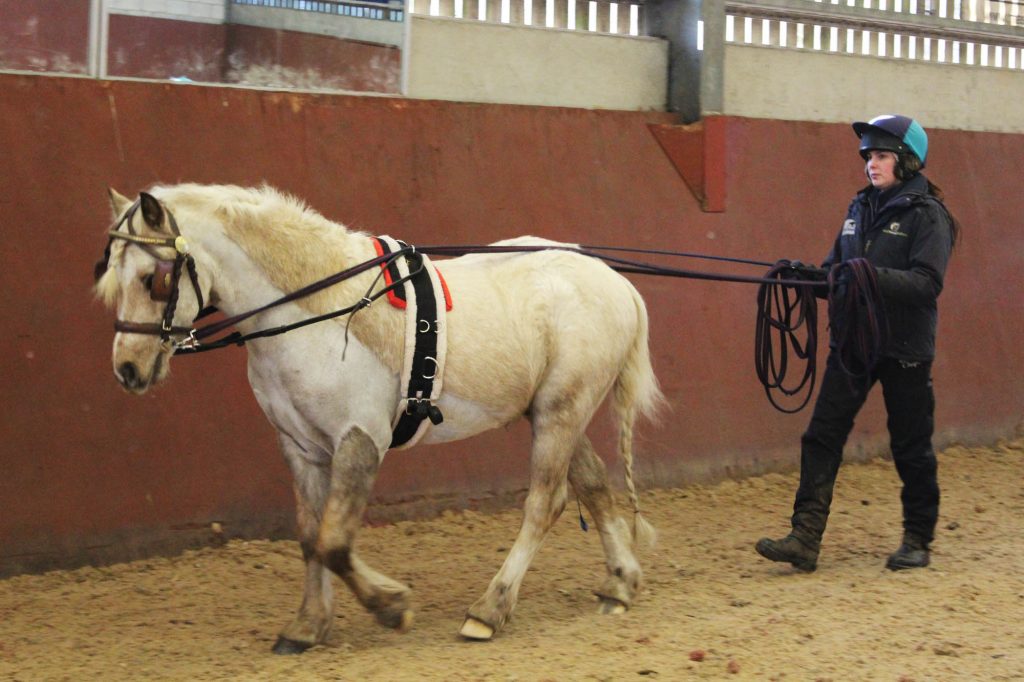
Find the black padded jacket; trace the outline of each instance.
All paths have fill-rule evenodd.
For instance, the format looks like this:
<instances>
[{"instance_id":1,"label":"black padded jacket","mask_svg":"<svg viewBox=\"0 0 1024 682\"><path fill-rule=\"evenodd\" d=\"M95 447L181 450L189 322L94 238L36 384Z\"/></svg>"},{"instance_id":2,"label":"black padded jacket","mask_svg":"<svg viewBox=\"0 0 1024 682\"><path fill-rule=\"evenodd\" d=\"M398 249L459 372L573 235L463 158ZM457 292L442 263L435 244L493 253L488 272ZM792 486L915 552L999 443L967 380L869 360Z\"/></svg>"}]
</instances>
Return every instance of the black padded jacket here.
<instances>
[{"instance_id":1,"label":"black padded jacket","mask_svg":"<svg viewBox=\"0 0 1024 682\"><path fill-rule=\"evenodd\" d=\"M823 266L827 268L836 263L859 257L866 258L876 269L889 330L888 343L882 351L882 356L913 362L934 360L937 322L937 299L943 287L944 276L952 248L952 218L940 200L929 194L927 179L919 172L896 188L882 193L870 186L861 191L850 204L845 221Z\"/></svg>"}]
</instances>

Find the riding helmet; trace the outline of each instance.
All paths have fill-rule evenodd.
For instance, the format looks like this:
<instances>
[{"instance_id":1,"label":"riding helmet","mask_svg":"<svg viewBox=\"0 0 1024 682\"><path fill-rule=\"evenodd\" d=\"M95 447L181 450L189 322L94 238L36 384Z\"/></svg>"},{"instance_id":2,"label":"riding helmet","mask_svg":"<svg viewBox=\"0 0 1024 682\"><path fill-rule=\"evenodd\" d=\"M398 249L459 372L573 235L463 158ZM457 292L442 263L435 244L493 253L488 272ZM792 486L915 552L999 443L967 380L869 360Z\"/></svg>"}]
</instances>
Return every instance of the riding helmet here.
<instances>
[{"instance_id":1,"label":"riding helmet","mask_svg":"<svg viewBox=\"0 0 1024 682\"><path fill-rule=\"evenodd\" d=\"M867 160L867 153L872 150L883 150L892 151L901 156L910 153L916 156L920 162L920 167L924 167L927 154L928 144L927 134L921 125L914 119L900 115L885 114L877 116L868 122L856 122L851 125L860 139L860 155Z\"/></svg>"}]
</instances>

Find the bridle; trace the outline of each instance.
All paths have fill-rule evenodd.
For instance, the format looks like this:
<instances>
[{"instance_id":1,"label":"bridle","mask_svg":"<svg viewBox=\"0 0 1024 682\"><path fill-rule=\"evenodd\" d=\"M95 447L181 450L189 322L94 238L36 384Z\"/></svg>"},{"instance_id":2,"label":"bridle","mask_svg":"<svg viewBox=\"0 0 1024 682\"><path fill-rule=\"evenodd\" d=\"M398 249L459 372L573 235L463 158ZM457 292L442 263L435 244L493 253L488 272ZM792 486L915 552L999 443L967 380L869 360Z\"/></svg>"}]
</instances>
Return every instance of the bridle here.
<instances>
[{"instance_id":1,"label":"bridle","mask_svg":"<svg viewBox=\"0 0 1024 682\"><path fill-rule=\"evenodd\" d=\"M204 310L204 300L199 282L194 259L190 254L187 240L182 236L172 213L164 206L172 236L168 237L151 237L137 234L132 227L132 218L140 207L140 200L136 200L108 233L108 239L103 258L96 265L94 274L97 281L108 268L111 249L114 240L119 239L140 246L155 259L154 271L147 277L151 300L166 303L161 321L157 323L126 321L118 318L113 325L116 332L159 336L163 345L167 346L184 344L188 342L174 341L172 335L191 335L192 327L173 326L173 322L179 297L181 276L183 268L187 271L197 299L201 317ZM157 247L169 247L175 250L174 260L162 257ZM122 224L126 226L126 231L120 231Z\"/></svg>"}]
</instances>

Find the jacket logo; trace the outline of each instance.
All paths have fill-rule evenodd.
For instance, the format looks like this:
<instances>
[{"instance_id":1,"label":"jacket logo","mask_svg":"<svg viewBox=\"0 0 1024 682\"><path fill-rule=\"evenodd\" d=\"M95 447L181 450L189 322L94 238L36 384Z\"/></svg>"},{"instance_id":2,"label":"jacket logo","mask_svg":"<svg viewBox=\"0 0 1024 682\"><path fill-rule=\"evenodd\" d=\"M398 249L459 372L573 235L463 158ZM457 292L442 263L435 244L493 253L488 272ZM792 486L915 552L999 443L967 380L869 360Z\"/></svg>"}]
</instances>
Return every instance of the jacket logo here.
<instances>
[{"instance_id":1,"label":"jacket logo","mask_svg":"<svg viewBox=\"0 0 1024 682\"><path fill-rule=\"evenodd\" d=\"M901 226L899 222L894 222L889 225L889 227L883 231L887 234L904 237L908 236L906 232L901 232Z\"/></svg>"},{"instance_id":2,"label":"jacket logo","mask_svg":"<svg viewBox=\"0 0 1024 682\"><path fill-rule=\"evenodd\" d=\"M847 219L844 223L842 228L841 235L851 235L855 234L855 221L852 219Z\"/></svg>"}]
</instances>

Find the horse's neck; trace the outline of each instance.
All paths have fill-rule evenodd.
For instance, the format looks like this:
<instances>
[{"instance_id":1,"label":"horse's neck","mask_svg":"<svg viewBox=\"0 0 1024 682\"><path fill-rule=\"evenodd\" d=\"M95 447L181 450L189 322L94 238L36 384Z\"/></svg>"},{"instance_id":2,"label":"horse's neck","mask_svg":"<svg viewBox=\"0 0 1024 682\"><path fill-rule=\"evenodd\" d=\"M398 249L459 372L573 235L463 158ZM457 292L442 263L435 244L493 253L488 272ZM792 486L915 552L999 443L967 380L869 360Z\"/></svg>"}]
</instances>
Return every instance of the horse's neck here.
<instances>
[{"instance_id":1,"label":"horse's neck","mask_svg":"<svg viewBox=\"0 0 1024 682\"><path fill-rule=\"evenodd\" d=\"M338 224L336 230L291 230L269 233L265 230L223 229L210 230L198 240L197 259L208 260L206 267L211 274L211 298L227 315L237 315L259 308L288 294L377 256L372 241L364 235L350 233ZM347 279L321 291L299 299L292 304L273 308L240 324L238 328L245 333L334 311L353 305L365 295L379 271L375 270ZM350 332L371 349L390 367L397 370L402 363L404 321L401 313L382 303L360 311L352 320ZM318 324L333 325L341 339L348 318L343 316L333 321Z\"/></svg>"}]
</instances>

